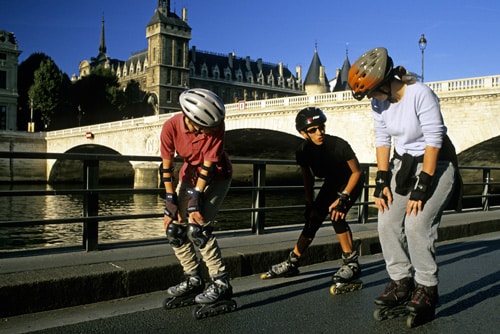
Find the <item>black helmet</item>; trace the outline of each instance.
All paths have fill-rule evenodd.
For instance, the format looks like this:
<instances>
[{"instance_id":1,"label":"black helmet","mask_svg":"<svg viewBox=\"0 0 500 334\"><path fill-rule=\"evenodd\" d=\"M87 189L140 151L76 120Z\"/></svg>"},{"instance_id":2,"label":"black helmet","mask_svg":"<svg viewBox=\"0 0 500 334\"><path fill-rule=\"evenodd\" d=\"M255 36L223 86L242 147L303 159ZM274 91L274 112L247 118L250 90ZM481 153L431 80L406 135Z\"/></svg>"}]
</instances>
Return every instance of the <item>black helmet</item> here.
<instances>
[{"instance_id":1,"label":"black helmet","mask_svg":"<svg viewBox=\"0 0 500 334\"><path fill-rule=\"evenodd\" d=\"M295 121L297 131L303 131L312 126L316 125L320 125L325 123L327 119L325 115L322 110L314 107L309 107L301 110L297 115Z\"/></svg>"}]
</instances>

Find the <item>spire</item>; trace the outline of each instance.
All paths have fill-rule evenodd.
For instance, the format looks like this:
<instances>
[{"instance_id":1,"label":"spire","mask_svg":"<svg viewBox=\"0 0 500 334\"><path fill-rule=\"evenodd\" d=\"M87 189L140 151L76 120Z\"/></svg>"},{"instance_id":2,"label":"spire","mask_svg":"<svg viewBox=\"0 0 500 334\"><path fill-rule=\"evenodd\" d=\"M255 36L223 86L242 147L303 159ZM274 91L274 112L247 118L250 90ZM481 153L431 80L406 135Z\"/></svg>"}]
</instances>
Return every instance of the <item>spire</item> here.
<instances>
[{"instance_id":1,"label":"spire","mask_svg":"<svg viewBox=\"0 0 500 334\"><path fill-rule=\"evenodd\" d=\"M158 9L163 14L167 16L170 11L170 1L168 0L158 0Z\"/></svg>"},{"instance_id":2,"label":"spire","mask_svg":"<svg viewBox=\"0 0 500 334\"><path fill-rule=\"evenodd\" d=\"M105 36L105 30L104 25L105 27L104 20L104 13L102 19L102 24L100 42L99 51L99 55L103 55L106 54Z\"/></svg>"},{"instance_id":3,"label":"spire","mask_svg":"<svg viewBox=\"0 0 500 334\"><path fill-rule=\"evenodd\" d=\"M344 62L341 69L339 70L338 71L335 85L332 91L334 92L341 91L349 90L350 89L348 85L348 73L351 67L351 65L348 56L348 43L346 43L346 54Z\"/></svg>"}]
</instances>

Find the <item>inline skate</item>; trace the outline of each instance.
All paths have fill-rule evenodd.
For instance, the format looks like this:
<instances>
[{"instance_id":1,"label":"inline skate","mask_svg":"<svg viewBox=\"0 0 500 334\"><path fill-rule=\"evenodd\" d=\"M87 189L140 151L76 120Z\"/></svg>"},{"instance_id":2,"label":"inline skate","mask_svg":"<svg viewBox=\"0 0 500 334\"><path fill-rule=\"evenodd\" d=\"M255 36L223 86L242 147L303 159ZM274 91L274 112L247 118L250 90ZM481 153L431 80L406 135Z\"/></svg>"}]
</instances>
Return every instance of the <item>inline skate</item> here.
<instances>
[{"instance_id":1,"label":"inline skate","mask_svg":"<svg viewBox=\"0 0 500 334\"><path fill-rule=\"evenodd\" d=\"M435 308L438 301L438 295L437 286L428 287L418 284L413 292L411 299L407 304L407 310L409 313L407 320L407 328L412 328L424 324L433 320L435 316Z\"/></svg>"},{"instance_id":2,"label":"inline skate","mask_svg":"<svg viewBox=\"0 0 500 334\"><path fill-rule=\"evenodd\" d=\"M292 251L291 251L287 260L271 266L268 272L261 274L260 278L265 279L283 277L290 277L295 276L299 274L298 265L299 257Z\"/></svg>"},{"instance_id":3,"label":"inline skate","mask_svg":"<svg viewBox=\"0 0 500 334\"><path fill-rule=\"evenodd\" d=\"M414 288L414 283L412 277L408 277L397 281L391 280L386 287L383 293L373 301L380 307L374 310L373 316L375 320L380 321L408 315L407 304L411 297L412 292Z\"/></svg>"},{"instance_id":4,"label":"inline skate","mask_svg":"<svg viewBox=\"0 0 500 334\"><path fill-rule=\"evenodd\" d=\"M185 274L185 280L176 285L169 288L167 290L168 297L164 300L163 305L165 309L170 309L178 307L193 305L195 302L195 297L204 290L205 286L204 282L201 276L196 272L190 272Z\"/></svg>"},{"instance_id":5,"label":"inline skate","mask_svg":"<svg viewBox=\"0 0 500 334\"><path fill-rule=\"evenodd\" d=\"M203 292L199 294L195 297L195 301L198 305L193 309L193 315L195 319L199 319L223 313L231 312L236 309L237 305L235 301L232 299L233 291L229 282L228 273L223 273L213 277L212 276L212 281Z\"/></svg>"},{"instance_id":6,"label":"inline skate","mask_svg":"<svg viewBox=\"0 0 500 334\"><path fill-rule=\"evenodd\" d=\"M361 289L363 286L363 282L358 279L361 275L361 269L358 262L358 255L356 251L349 253L344 253L342 256L343 264L335 274L333 275L332 280L334 283L330 288L330 293L333 295L341 294Z\"/></svg>"}]
</instances>

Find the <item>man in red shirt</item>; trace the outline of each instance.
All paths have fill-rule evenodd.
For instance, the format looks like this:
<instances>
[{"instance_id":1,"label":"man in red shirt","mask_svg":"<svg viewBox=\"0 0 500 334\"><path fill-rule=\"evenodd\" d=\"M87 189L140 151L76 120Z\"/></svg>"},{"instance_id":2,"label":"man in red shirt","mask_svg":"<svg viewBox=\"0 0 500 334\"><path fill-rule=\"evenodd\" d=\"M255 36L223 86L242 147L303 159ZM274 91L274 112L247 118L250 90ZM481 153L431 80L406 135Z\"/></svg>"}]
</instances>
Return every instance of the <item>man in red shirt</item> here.
<instances>
[{"instance_id":1,"label":"man in red shirt","mask_svg":"<svg viewBox=\"0 0 500 334\"><path fill-rule=\"evenodd\" d=\"M167 290L169 297L164 302L165 309L195 303L213 305L232 302L232 288L229 282L229 274L221 255L221 252L210 225L219 209L231 183L232 173L232 165L224 149L225 123L224 125L225 107L219 97L212 92L204 89L191 89L181 93L180 100L182 111L165 122L160 135L162 164L160 171L166 192L166 204L164 212L164 225L168 239L184 271L185 280ZM200 263L196 254L197 248L207 267L211 282L206 288L199 270ZM184 160L179 172L179 182L174 188L174 159L175 153Z\"/></svg>"}]
</instances>

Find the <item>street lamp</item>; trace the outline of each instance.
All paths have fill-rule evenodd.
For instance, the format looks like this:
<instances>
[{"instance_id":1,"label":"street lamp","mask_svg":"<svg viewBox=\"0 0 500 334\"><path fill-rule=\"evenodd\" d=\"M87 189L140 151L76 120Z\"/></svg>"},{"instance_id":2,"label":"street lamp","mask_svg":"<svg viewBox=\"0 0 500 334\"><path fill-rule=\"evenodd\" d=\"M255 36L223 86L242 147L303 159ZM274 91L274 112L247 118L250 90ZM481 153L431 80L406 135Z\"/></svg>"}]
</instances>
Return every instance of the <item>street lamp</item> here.
<instances>
[{"instance_id":1,"label":"street lamp","mask_svg":"<svg viewBox=\"0 0 500 334\"><path fill-rule=\"evenodd\" d=\"M30 99L30 122L28 122L28 132L34 132L33 112L33 110L34 104L33 99Z\"/></svg>"},{"instance_id":2,"label":"street lamp","mask_svg":"<svg viewBox=\"0 0 500 334\"><path fill-rule=\"evenodd\" d=\"M422 34L420 39L419 40L419 47L421 51L422 55L422 68L421 72L422 82L424 82L424 51L427 45L427 41L424 36L424 34Z\"/></svg>"}]
</instances>

